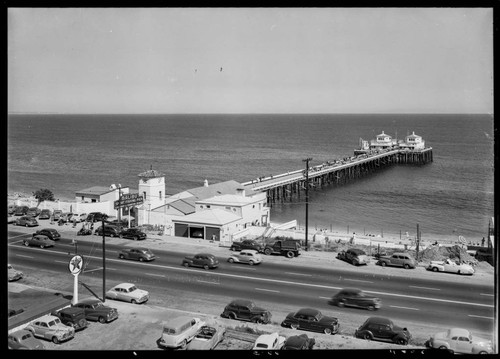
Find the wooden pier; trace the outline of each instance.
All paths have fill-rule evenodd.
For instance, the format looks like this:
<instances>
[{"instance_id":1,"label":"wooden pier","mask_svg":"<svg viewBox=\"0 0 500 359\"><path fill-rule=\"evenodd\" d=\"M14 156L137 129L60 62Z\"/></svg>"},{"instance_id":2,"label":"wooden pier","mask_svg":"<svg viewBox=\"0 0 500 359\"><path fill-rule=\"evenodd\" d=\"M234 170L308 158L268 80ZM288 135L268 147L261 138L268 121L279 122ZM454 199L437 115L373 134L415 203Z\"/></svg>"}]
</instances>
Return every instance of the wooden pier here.
<instances>
[{"instance_id":1,"label":"wooden pier","mask_svg":"<svg viewBox=\"0 0 500 359\"><path fill-rule=\"evenodd\" d=\"M375 151L346 158L341 160L329 161L320 165L309 167L308 173L309 187L319 188L330 185L342 185L361 177L365 176L382 168L396 164L407 165L423 165L433 161L432 147L417 150L403 149L392 149ZM306 181L306 170L304 169L271 176L258 178L242 184L247 188L257 191L267 191L267 201L270 206L272 203L290 201L296 196L300 199L301 191L305 191Z\"/></svg>"}]
</instances>

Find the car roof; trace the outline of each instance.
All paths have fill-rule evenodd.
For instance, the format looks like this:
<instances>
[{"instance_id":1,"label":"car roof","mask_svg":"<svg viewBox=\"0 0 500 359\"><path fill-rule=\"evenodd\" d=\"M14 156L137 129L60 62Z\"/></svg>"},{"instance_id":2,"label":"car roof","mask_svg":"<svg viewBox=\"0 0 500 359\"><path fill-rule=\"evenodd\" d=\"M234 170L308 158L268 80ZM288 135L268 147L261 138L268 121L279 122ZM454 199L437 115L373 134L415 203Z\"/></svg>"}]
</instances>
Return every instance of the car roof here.
<instances>
[{"instance_id":1,"label":"car roof","mask_svg":"<svg viewBox=\"0 0 500 359\"><path fill-rule=\"evenodd\" d=\"M383 317L371 317L367 319L367 322L373 323L384 324L392 324L392 322L390 319Z\"/></svg>"},{"instance_id":2,"label":"car roof","mask_svg":"<svg viewBox=\"0 0 500 359\"><path fill-rule=\"evenodd\" d=\"M116 284L115 288L128 288L132 286L135 286L135 284L131 283L121 283L117 285Z\"/></svg>"},{"instance_id":3,"label":"car roof","mask_svg":"<svg viewBox=\"0 0 500 359\"><path fill-rule=\"evenodd\" d=\"M257 254L258 252L257 250L249 249L243 249L245 250L241 250L240 253L248 253Z\"/></svg>"},{"instance_id":4,"label":"car roof","mask_svg":"<svg viewBox=\"0 0 500 359\"><path fill-rule=\"evenodd\" d=\"M186 323L186 322L190 322L191 320L196 319L195 317L184 315L185 316L180 316L167 321L164 321L162 325L170 328L176 328Z\"/></svg>"},{"instance_id":5,"label":"car roof","mask_svg":"<svg viewBox=\"0 0 500 359\"><path fill-rule=\"evenodd\" d=\"M233 305L237 305L246 306L255 304L250 300L244 299L236 299L229 303Z\"/></svg>"},{"instance_id":6,"label":"car roof","mask_svg":"<svg viewBox=\"0 0 500 359\"><path fill-rule=\"evenodd\" d=\"M53 315L47 314L48 315L44 315L33 321L50 321L55 319L59 319L59 318Z\"/></svg>"},{"instance_id":7,"label":"car roof","mask_svg":"<svg viewBox=\"0 0 500 359\"><path fill-rule=\"evenodd\" d=\"M79 300L77 304L93 304L99 302L101 302L102 301L96 298L87 298Z\"/></svg>"},{"instance_id":8,"label":"car roof","mask_svg":"<svg viewBox=\"0 0 500 359\"><path fill-rule=\"evenodd\" d=\"M450 328L449 333L450 333L450 337L458 336L462 336L467 337L471 334L470 333L467 329L459 328Z\"/></svg>"},{"instance_id":9,"label":"car roof","mask_svg":"<svg viewBox=\"0 0 500 359\"><path fill-rule=\"evenodd\" d=\"M72 313L70 312L76 312L80 313L82 310L81 308L71 307L66 307L61 309L59 310L61 311L68 312Z\"/></svg>"},{"instance_id":10,"label":"car roof","mask_svg":"<svg viewBox=\"0 0 500 359\"><path fill-rule=\"evenodd\" d=\"M27 334L31 334L31 332L29 330L25 329L20 329L20 330L13 332L9 334L10 336L21 337Z\"/></svg>"},{"instance_id":11,"label":"car roof","mask_svg":"<svg viewBox=\"0 0 500 359\"><path fill-rule=\"evenodd\" d=\"M346 251L348 251L353 253L362 255L366 254L363 250L355 248L351 248Z\"/></svg>"},{"instance_id":12,"label":"car roof","mask_svg":"<svg viewBox=\"0 0 500 359\"><path fill-rule=\"evenodd\" d=\"M295 313L297 314L299 313L303 315L314 316L315 316L320 313L320 311L316 309L312 308L301 308Z\"/></svg>"},{"instance_id":13,"label":"car roof","mask_svg":"<svg viewBox=\"0 0 500 359\"><path fill-rule=\"evenodd\" d=\"M340 290L339 293L358 293L362 292L362 290L355 288L344 288Z\"/></svg>"},{"instance_id":14,"label":"car roof","mask_svg":"<svg viewBox=\"0 0 500 359\"><path fill-rule=\"evenodd\" d=\"M130 248L124 249L128 251L133 250L149 251L151 250L149 248L141 247L134 247Z\"/></svg>"},{"instance_id":15,"label":"car roof","mask_svg":"<svg viewBox=\"0 0 500 359\"><path fill-rule=\"evenodd\" d=\"M297 335L288 337L286 340L285 344L291 346L301 346L307 339L307 335L304 336L303 334L301 335Z\"/></svg>"},{"instance_id":16,"label":"car roof","mask_svg":"<svg viewBox=\"0 0 500 359\"><path fill-rule=\"evenodd\" d=\"M202 252L204 253L196 253L195 256L205 256L214 257L214 256L213 254Z\"/></svg>"}]
</instances>

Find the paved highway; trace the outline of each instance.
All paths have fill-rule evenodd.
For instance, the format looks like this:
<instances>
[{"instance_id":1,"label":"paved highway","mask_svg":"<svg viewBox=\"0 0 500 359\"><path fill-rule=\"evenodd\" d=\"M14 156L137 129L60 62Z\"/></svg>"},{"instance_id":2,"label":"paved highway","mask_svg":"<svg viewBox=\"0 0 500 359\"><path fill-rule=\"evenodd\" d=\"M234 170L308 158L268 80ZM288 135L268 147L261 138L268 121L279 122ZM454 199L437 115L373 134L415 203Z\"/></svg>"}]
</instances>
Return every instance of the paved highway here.
<instances>
[{"instance_id":1,"label":"paved highway","mask_svg":"<svg viewBox=\"0 0 500 359\"><path fill-rule=\"evenodd\" d=\"M132 281L142 288L149 290L154 297L166 292L178 291L193 292L196 297L201 294L219 296L228 300L235 298L249 298L256 302L285 303L287 307L313 307L334 315L342 313L370 316L375 313L352 308L337 308L327 304L328 299L341 288L355 287L382 298L383 307L375 314L389 317L402 326L407 322L435 323L440 327L459 326L481 333L493 333L493 314L494 299L492 286L467 283L448 282L423 278L402 277L356 271L356 267L348 269L294 266L292 261L281 263L273 261L273 257L264 256L265 262L260 265L231 264L226 261L231 251L227 250L227 256L219 257L220 268L208 270L181 267L182 257L188 253L153 250L158 258L154 262L144 263L118 259L117 253L124 245L106 244L106 279L108 283ZM38 268L51 271L68 271L68 261L75 253L75 247L70 240L64 238L57 242L55 247L43 249L22 246L22 238L28 234L9 232L9 262L19 267ZM79 280L85 283L86 278L102 279L102 246L101 237L92 236L78 242L78 253L85 257L85 269ZM72 287L72 277L68 276L68 292ZM132 242L128 245L142 246L140 242ZM97 293L102 294L102 288L94 288Z\"/></svg>"}]
</instances>

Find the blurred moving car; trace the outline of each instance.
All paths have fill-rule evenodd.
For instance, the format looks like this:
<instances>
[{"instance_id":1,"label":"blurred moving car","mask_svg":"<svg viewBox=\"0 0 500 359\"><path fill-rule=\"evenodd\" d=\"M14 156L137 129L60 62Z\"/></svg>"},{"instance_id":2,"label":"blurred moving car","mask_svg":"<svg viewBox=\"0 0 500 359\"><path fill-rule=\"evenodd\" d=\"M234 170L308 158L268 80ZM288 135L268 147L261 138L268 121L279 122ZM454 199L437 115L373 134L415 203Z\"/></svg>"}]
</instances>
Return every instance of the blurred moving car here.
<instances>
[{"instance_id":1,"label":"blurred moving car","mask_svg":"<svg viewBox=\"0 0 500 359\"><path fill-rule=\"evenodd\" d=\"M341 260L345 261L356 266L363 265L367 265L369 259L365 252L363 250L355 248L351 248L344 251L342 251L338 253L337 258Z\"/></svg>"},{"instance_id":2,"label":"blurred moving car","mask_svg":"<svg viewBox=\"0 0 500 359\"><path fill-rule=\"evenodd\" d=\"M86 221L91 222L96 222L104 220L102 219L106 220L108 217L109 216L105 214L100 212L92 212L87 215Z\"/></svg>"},{"instance_id":3,"label":"blurred moving car","mask_svg":"<svg viewBox=\"0 0 500 359\"><path fill-rule=\"evenodd\" d=\"M106 298L117 300L125 301L134 304L138 304L147 302L149 298L149 292L144 290L138 289L135 284L129 283L122 283L113 287L106 292Z\"/></svg>"},{"instance_id":4,"label":"blurred moving car","mask_svg":"<svg viewBox=\"0 0 500 359\"><path fill-rule=\"evenodd\" d=\"M186 349L189 350L212 350L224 339L226 330L224 327L218 327L203 325L199 330L195 336L187 346Z\"/></svg>"},{"instance_id":5,"label":"blurred moving car","mask_svg":"<svg viewBox=\"0 0 500 359\"><path fill-rule=\"evenodd\" d=\"M110 322L118 318L118 313L117 309L104 305L104 303L98 299L92 298L89 298L78 301L80 302L71 305L78 308L82 308L85 312L85 317L87 320L98 321L101 323L105 323Z\"/></svg>"},{"instance_id":6,"label":"blurred moving car","mask_svg":"<svg viewBox=\"0 0 500 359\"><path fill-rule=\"evenodd\" d=\"M380 298L368 295L360 289L352 288L345 288L341 290L330 299L329 304L334 305L341 307L348 306L363 308L371 310L379 309L381 306L381 302Z\"/></svg>"},{"instance_id":7,"label":"blurred moving car","mask_svg":"<svg viewBox=\"0 0 500 359\"><path fill-rule=\"evenodd\" d=\"M402 345L407 345L411 337L409 331L405 328L395 325L390 319L383 317L369 317L355 332L355 337L368 340L376 340L396 343Z\"/></svg>"},{"instance_id":8,"label":"blurred moving car","mask_svg":"<svg viewBox=\"0 0 500 359\"><path fill-rule=\"evenodd\" d=\"M191 257L187 256L183 259L182 264L183 266L188 267L192 266L195 267L200 267L206 270L219 267L219 262L215 256L211 254L207 253L198 253Z\"/></svg>"},{"instance_id":9,"label":"blurred moving car","mask_svg":"<svg viewBox=\"0 0 500 359\"><path fill-rule=\"evenodd\" d=\"M338 319L335 317L324 315L319 310L311 308L302 308L296 312L292 312L288 314L281 324L282 326L297 329L305 330L322 332L326 334L336 334L339 329Z\"/></svg>"},{"instance_id":10,"label":"blurred moving car","mask_svg":"<svg viewBox=\"0 0 500 359\"><path fill-rule=\"evenodd\" d=\"M451 328L446 331L437 333L431 336L428 342L426 342L426 346L432 348L449 350L454 353L471 354L492 354L493 352L491 341L471 334L469 330L461 328Z\"/></svg>"},{"instance_id":11,"label":"blurred moving car","mask_svg":"<svg viewBox=\"0 0 500 359\"><path fill-rule=\"evenodd\" d=\"M284 350L312 350L315 344L315 340L314 338L310 338L305 334L300 334L302 335L292 336L288 337L285 342L281 349Z\"/></svg>"},{"instance_id":12,"label":"blurred moving car","mask_svg":"<svg viewBox=\"0 0 500 359\"><path fill-rule=\"evenodd\" d=\"M260 243L255 240L249 239L248 240L244 240L240 242L233 242L231 245L230 250L233 251L238 251L246 249L250 249L255 250L259 252L263 252L264 246Z\"/></svg>"},{"instance_id":13,"label":"blurred moving car","mask_svg":"<svg viewBox=\"0 0 500 359\"><path fill-rule=\"evenodd\" d=\"M221 313L221 317L226 318L237 320L241 320L248 321L256 323L266 324L270 322L272 316L269 310L256 306L254 302L244 299L235 299L228 304L224 309L223 313Z\"/></svg>"},{"instance_id":14,"label":"blurred moving car","mask_svg":"<svg viewBox=\"0 0 500 359\"><path fill-rule=\"evenodd\" d=\"M280 336L278 332L274 332L269 334L263 334L258 337L254 343L252 350L280 350L283 346L286 339L284 336Z\"/></svg>"},{"instance_id":15,"label":"blurred moving car","mask_svg":"<svg viewBox=\"0 0 500 359\"><path fill-rule=\"evenodd\" d=\"M16 281L22 279L24 275L23 272L19 271L18 271L11 266L13 265L7 264L8 272L8 280L9 282Z\"/></svg>"},{"instance_id":16,"label":"blurred moving car","mask_svg":"<svg viewBox=\"0 0 500 359\"><path fill-rule=\"evenodd\" d=\"M51 228L44 228L39 230L38 230L32 235L42 235L46 236L50 239L54 241L56 241L60 239L61 237L60 233L55 229Z\"/></svg>"},{"instance_id":17,"label":"blurred moving car","mask_svg":"<svg viewBox=\"0 0 500 359\"><path fill-rule=\"evenodd\" d=\"M263 260L262 256L255 250L251 250L247 249L246 250L242 250L238 253L232 253L230 257L228 258L228 262L233 263L242 263L252 265L256 264L260 264Z\"/></svg>"},{"instance_id":18,"label":"blurred moving car","mask_svg":"<svg viewBox=\"0 0 500 359\"><path fill-rule=\"evenodd\" d=\"M17 218L14 224L18 226L34 227L39 225L37 220L33 217L27 216L23 216L18 218Z\"/></svg>"},{"instance_id":19,"label":"blurred moving car","mask_svg":"<svg viewBox=\"0 0 500 359\"><path fill-rule=\"evenodd\" d=\"M388 266L395 266L402 267L406 269L411 269L416 267L416 260L407 253L401 252L397 252L389 256L380 256L378 261L375 263L383 267Z\"/></svg>"},{"instance_id":20,"label":"blurred moving car","mask_svg":"<svg viewBox=\"0 0 500 359\"><path fill-rule=\"evenodd\" d=\"M8 349L15 350L21 349L28 350L41 350L45 348L42 342L34 337L32 333L27 330L24 329L13 332L8 335Z\"/></svg>"},{"instance_id":21,"label":"blurred moving car","mask_svg":"<svg viewBox=\"0 0 500 359\"><path fill-rule=\"evenodd\" d=\"M43 235L38 235L34 234L31 238L28 238L23 240L23 244L28 247L29 246L37 246L41 248L42 249L48 247L53 247L55 244L55 242L49 239L47 236Z\"/></svg>"},{"instance_id":22,"label":"blurred moving car","mask_svg":"<svg viewBox=\"0 0 500 359\"><path fill-rule=\"evenodd\" d=\"M54 344L58 344L65 341L72 339L75 335L75 330L72 326L68 326L62 323L58 317L51 315L45 315L35 320L26 326L25 329L29 331L36 337L42 338L47 340L51 340Z\"/></svg>"},{"instance_id":23,"label":"blurred moving car","mask_svg":"<svg viewBox=\"0 0 500 359\"><path fill-rule=\"evenodd\" d=\"M42 209L40 215L38 217L39 221L40 220L50 219L50 218L52 214L50 209Z\"/></svg>"},{"instance_id":24,"label":"blurred moving car","mask_svg":"<svg viewBox=\"0 0 500 359\"><path fill-rule=\"evenodd\" d=\"M95 230L94 234L97 235L102 236L104 231L104 235L104 236L117 237L119 237L120 229L117 227L113 225L105 225L103 231L103 227L101 226L100 226Z\"/></svg>"},{"instance_id":25,"label":"blurred moving car","mask_svg":"<svg viewBox=\"0 0 500 359\"><path fill-rule=\"evenodd\" d=\"M126 259L142 261L151 261L155 259L156 259L156 257L150 249L146 248L125 248L127 249L123 249L118 252L118 257L121 259Z\"/></svg>"},{"instance_id":26,"label":"blurred moving car","mask_svg":"<svg viewBox=\"0 0 500 359\"><path fill-rule=\"evenodd\" d=\"M448 258L444 261L431 261L426 269L435 272L445 272L458 274L465 275L474 275L474 268L470 265L462 263L463 264L458 264L450 259Z\"/></svg>"},{"instance_id":27,"label":"blurred moving car","mask_svg":"<svg viewBox=\"0 0 500 359\"><path fill-rule=\"evenodd\" d=\"M120 238L124 238L136 240L143 240L147 238L147 235L138 228L125 228L119 232L119 236Z\"/></svg>"},{"instance_id":28,"label":"blurred moving car","mask_svg":"<svg viewBox=\"0 0 500 359\"><path fill-rule=\"evenodd\" d=\"M199 318L184 315L186 316L177 317L169 321L163 323L163 331L161 336L157 343L160 347L171 348L186 348L187 344L192 340L199 331L206 323Z\"/></svg>"}]
</instances>

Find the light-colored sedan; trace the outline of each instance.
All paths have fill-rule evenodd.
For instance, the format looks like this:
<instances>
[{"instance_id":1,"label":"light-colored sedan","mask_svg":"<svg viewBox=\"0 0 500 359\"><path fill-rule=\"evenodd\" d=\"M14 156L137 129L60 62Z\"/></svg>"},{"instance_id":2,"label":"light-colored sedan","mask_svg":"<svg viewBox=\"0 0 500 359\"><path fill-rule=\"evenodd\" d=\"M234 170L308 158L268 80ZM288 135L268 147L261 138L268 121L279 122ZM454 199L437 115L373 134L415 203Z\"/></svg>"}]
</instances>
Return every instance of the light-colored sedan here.
<instances>
[{"instance_id":1,"label":"light-colored sedan","mask_svg":"<svg viewBox=\"0 0 500 359\"><path fill-rule=\"evenodd\" d=\"M262 256L255 250L242 250L239 252L234 253L228 258L228 262L233 263L243 263L251 265L258 264L260 264L263 260Z\"/></svg>"},{"instance_id":2,"label":"light-colored sedan","mask_svg":"<svg viewBox=\"0 0 500 359\"><path fill-rule=\"evenodd\" d=\"M9 282L14 281L16 281L23 278L24 274L22 273L24 272L18 271L11 266L13 265L8 264L8 280Z\"/></svg>"},{"instance_id":3,"label":"light-colored sedan","mask_svg":"<svg viewBox=\"0 0 500 359\"><path fill-rule=\"evenodd\" d=\"M464 275L473 275L474 271L473 267L467 264L457 264L453 261L449 259L444 260L446 261L431 261L427 268L429 270L436 272L446 272L459 274Z\"/></svg>"},{"instance_id":4,"label":"light-colored sedan","mask_svg":"<svg viewBox=\"0 0 500 359\"><path fill-rule=\"evenodd\" d=\"M256 340L252 349L253 350L280 350L286 341L285 337L281 336L276 332L273 333L260 335Z\"/></svg>"},{"instance_id":5,"label":"light-colored sedan","mask_svg":"<svg viewBox=\"0 0 500 359\"><path fill-rule=\"evenodd\" d=\"M492 342L483 338L472 335L469 330L461 328L452 328L446 331L434 334L426 343L427 347L438 349L446 349L457 353L474 354L493 354Z\"/></svg>"},{"instance_id":6,"label":"light-colored sedan","mask_svg":"<svg viewBox=\"0 0 500 359\"><path fill-rule=\"evenodd\" d=\"M224 327L214 327L205 325L201 327L199 331L188 345L186 349L189 350L211 350L215 348L224 338L226 330Z\"/></svg>"},{"instance_id":7,"label":"light-colored sedan","mask_svg":"<svg viewBox=\"0 0 500 359\"><path fill-rule=\"evenodd\" d=\"M8 348L14 350L20 349L29 350L41 350L45 348L42 342L34 337L30 331L26 330L18 330L8 335Z\"/></svg>"},{"instance_id":8,"label":"light-colored sedan","mask_svg":"<svg viewBox=\"0 0 500 359\"><path fill-rule=\"evenodd\" d=\"M149 297L149 292L144 290L138 289L135 284L129 283L122 283L115 286L106 292L106 298L130 302L134 304L138 304L143 303L148 301Z\"/></svg>"},{"instance_id":9,"label":"light-colored sedan","mask_svg":"<svg viewBox=\"0 0 500 359\"><path fill-rule=\"evenodd\" d=\"M51 315L44 315L26 326L25 329L31 332L35 337L39 337L44 339L49 340L56 344L69 340L73 338L75 334L75 330L72 326L68 326L62 323L58 317Z\"/></svg>"}]
</instances>

